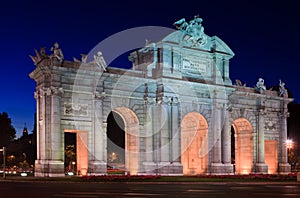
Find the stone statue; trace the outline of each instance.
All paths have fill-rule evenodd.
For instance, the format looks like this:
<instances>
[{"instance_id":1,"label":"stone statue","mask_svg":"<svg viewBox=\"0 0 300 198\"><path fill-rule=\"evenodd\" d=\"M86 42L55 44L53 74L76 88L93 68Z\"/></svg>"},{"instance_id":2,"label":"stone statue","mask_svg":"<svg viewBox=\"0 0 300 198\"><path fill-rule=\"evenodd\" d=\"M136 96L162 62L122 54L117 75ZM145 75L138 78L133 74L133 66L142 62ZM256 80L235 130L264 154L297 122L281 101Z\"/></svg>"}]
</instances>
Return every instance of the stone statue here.
<instances>
[{"instance_id":1,"label":"stone statue","mask_svg":"<svg viewBox=\"0 0 300 198\"><path fill-rule=\"evenodd\" d=\"M40 50L40 52L39 52L36 50L35 49L36 56L29 55L32 60L34 63L36 65L44 59L47 58L48 58L50 57L46 54L45 47L41 47Z\"/></svg>"},{"instance_id":2,"label":"stone statue","mask_svg":"<svg viewBox=\"0 0 300 198\"><path fill-rule=\"evenodd\" d=\"M257 83L256 84L256 88L255 86L256 91L262 94L262 92L263 94L265 90L266 92L266 86L264 84L264 79L260 78L259 78Z\"/></svg>"},{"instance_id":3,"label":"stone statue","mask_svg":"<svg viewBox=\"0 0 300 198\"><path fill-rule=\"evenodd\" d=\"M188 25L188 24L185 20L185 18L183 18L177 21L173 24L176 28L177 29L183 31L185 31Z\"/></svg>"},{"instance_id":4,"label":"stone statue","mask_svg":"<svg viewBox=\"0 0 300 198\"><path fill-rule=\"evenodd\" d=\"M86 63L87 59L87 55L85 54L79 54L81 55L81 59L82 63Z\"/></svg>"},{"instance_id":5,"label":"stone statue","mask_svg":"<svg viewBox=\"0 0 300 198\"><path fill-rule=\"evenodd\" d=\"M57 41L51 49L52 52L53 50L53 54L50 55L50 57L56 59L60 62L62 62L64 57L62 51L59 47L59 43L58 45Z\"/></svg>"},{"instance_id":6,"label":"stone statue","mask_svg":"<svg viewBox=\"0 0 300 198\"><path fill-rule=\"evenodd\" d=\"M86 63L87 59L87 55L85 54L80 54L81 56L81 60L77 59L78 58L73 57L73 61L77 63Z\"/></svg>"},{"instance_id":7,"label":"stone statue","mask_svg":"<svg viewBox=\"0 0 300 198\"><path fill-rule=\"evenodd\" d=\"M282 96L283 97L287 95L287 89L285 87L285 83L280 80L279 81L279 96Z\"/></svg>"},{"instance_id":8,"label":"stone statue","mask_svg":"<svg viewBox=\"0 0 300 198\"><path fill-rule=\"evenodd\" d=\"M204 28L201 23L203 21L199 16L195 16L193 20L191 20L188 24L185 19L186 18L182 18L181 20L176 21L173 25L177 27L175 28L186 34L186 37L184 37L184 41L192 45L193 46L201 45L202 46L206 44L207 42L207 37L204 33Z\"/></svg>"},{"instance_id":9,"label":"stone statue","mask_svg":"<svg viewBox=\"0 0 300 198\"><path fill-rule=\"evenodd\" d=\"M147 39L145 41L145 46L149 46L147 45L151 44L151 41Z\"/></svg>"},{"instance_id":10,"label":"stone statue","mask_svg":"<svg viewBox=\"0 0 300 198\"><path fill-rule=\"evenodd\" d=\"M246 83L242 84L242 82L238 79L236 79L236 85L242 87L246 87Z\"/></svg>"},{"instance_id":11,"label":"stone statue","mask_svg":"<svg viewBox=\"0 0 300 198\"><path fill-rule=\"evenodd\" d=\"M98 51L96 55L94 55L94 60L97 65L105 71L106 71L106 66L107 66L105 61L102 55L102 52Z\"/></svg>"},{"instance_id":12,"label":"stone statue","mask_svg":"<svg viewBox=\"0 0 300 198\"><path fill-rule=\"evenodd\" d=\"M73 56L73 61L77 63L81 63L82 62L78 59L74 57Z\"/></svg>"}]
</instances>

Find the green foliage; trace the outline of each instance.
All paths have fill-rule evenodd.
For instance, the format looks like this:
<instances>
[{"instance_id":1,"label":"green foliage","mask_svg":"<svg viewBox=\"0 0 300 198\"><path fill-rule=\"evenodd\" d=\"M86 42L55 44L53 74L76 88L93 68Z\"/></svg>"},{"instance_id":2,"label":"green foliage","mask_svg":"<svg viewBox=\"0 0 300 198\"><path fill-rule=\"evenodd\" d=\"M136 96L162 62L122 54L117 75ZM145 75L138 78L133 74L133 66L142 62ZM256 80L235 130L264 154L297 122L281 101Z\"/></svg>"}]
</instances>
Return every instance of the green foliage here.
<instances>
[{"instance_id":1,"label":"green foliage","mask_svg":"<svg viewBox=\"0 0 300 198\"><path fill-rule=\"evenodd\" d=\"M1 113L0 114L0 146L1 148L5 146L6 147L8 147L9 143L11 143L16 137L16 131L14 127L12 125L11 119L9 118L7 113L5 112Z\"/></svg>"}]
</instances>

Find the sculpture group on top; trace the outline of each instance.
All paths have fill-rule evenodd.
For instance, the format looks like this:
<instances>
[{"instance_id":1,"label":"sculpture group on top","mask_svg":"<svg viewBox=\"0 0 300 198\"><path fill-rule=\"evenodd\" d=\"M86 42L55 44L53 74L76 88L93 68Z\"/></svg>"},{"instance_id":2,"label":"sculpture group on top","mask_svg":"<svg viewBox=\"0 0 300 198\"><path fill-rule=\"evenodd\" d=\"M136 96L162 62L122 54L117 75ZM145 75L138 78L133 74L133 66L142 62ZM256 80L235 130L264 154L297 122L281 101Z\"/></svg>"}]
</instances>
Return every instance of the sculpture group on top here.
<instances>
[{"instance_id":1,"label":"sculpture group on top","mask_svg":"<svg viewBox=\"0 0 300 198\"><path fill-rule=\"evenodd\" d=\"M198 45L202 46L206 44L207 42L207 37L204 32L204 28L201 23L203 21L199 16L195 16L194 19L188 22L186 22L185 18L183 18L175 22L174 25L179 30L186 34L185 35L183 39L183 41L185 41L193 46L197 46Z\"/></svg>"},{"instance_id":2,"label":"sculpture group on top","mask_svg":"<svg viewBox=\"0 0 300 198\"><path fill-rule=\"evenodd\" d=\"M39 52L36 50L35 49L36 56L29 55L32 60L34 63L36 65L43 61L44 60L50 60L47 65L52 64L50 63L56 62L62 64L64 57L62 50L59 48L59 44L56 42L55 42L53 47L51 47L50 51L53 53L49 55L46 52L45 47L41 47ZM88 63L89 64L94 64L101 68L102 71L106 71L107 64L106 63L104 59L101 51L98 51L96 55L94 55L94 60ZM84 54L81 54L81 60L77 59L78 58L73 57L74 62L77 63L81 63L86 64L88 55Z\"/></svg>"},{"instance_id":3,"label":"sculpture group on top","mask_svg":"<svg viewBox=\"0 0 300 198\"><path fill-rule=\"evenodd\" d=\"M261 94L263 94L267 89L264 82L264 79L260 78L259 77L257 84L256 82L255 91ZM281 97L286 97L288 93L287 94L287 89L285 87L285 83L280 80L279 81L279 86L278 95ZM238 83L237 85L239 86ZM273 89L272 87L271 90Z\"/></svg>"}]
</instances>

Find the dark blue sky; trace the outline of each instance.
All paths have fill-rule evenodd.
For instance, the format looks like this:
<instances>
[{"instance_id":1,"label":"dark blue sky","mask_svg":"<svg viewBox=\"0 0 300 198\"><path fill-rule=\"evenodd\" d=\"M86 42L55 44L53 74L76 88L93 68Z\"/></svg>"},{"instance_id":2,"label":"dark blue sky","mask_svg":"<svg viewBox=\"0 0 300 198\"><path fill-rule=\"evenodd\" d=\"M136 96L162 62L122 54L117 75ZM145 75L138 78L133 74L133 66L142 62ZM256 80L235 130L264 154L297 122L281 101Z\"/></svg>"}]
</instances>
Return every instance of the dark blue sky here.
<instances>
[{"instance_id":1,"label":"dark blue sky","mask_svg":"<svg viewBox=\"0 0 300 198\"><path fill-rule=\"evenodd\" d=\"M0 53L1 57L0 88L1 93L0 102L0 112L8 112L17 131L19 137L25 122L30 132L33 128L33 120L35 109L35 101L33 95L35 88L35 82L27 76L35 67L28 55L34 55L34 50L44 46L48 52L55 41L59 43L67 60L72 60L72 57L80 58L80 53L87 53L102 40L125 29L142 26L161 26L173 28L172 23L184 17L189 20L198 14L202 19L206 34L210 36L216 35L224 41L234 51L235 56L230 63L230 76L232 80L239 79L249 87L253 87L259 77L264 78L266 85L270 87L278 84L278 79L282 79L298 103L300 99L299 87L300 61L300 38L300 17L299 6L295 0L275 1L245 1L241 0L237 1L207 1L197 0L193 1L185 0L178 3L174 1L145 1L139 0L117 1L112 0L104 1L62 1L30 1L10 1L0 2L0 40L1 44Z\"/></svg>"}]
</instances>

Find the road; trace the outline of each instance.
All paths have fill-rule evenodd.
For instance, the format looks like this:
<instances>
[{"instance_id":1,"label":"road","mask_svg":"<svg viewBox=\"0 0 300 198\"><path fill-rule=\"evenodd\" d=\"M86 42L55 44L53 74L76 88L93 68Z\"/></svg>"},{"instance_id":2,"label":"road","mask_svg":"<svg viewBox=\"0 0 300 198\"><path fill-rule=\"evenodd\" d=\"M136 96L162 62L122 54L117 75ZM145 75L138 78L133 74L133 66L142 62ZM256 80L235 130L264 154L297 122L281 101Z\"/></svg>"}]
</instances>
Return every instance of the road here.
<instances>
[{"instance_id":1,"label":"road","mask_svg":"<svg viewBox=\"0 0 300 198\"><path fill-rule=\"evenodd\" d=\"M227 197L255 198L264 197L282 198L283 197L300 197L300 184L296 183L176 183L174 184L166 183L101 183L55 182L19 181L0 181L0 197L10 198L21 197L33 198L37 197L42 198L53 197L57 198L62 197L83 197L88 198L107 197L112 198L116 197L125 198L131 198L144 197L148 198L175 197L197 197L204 198Z\"/></svg>"}]
</instances>

